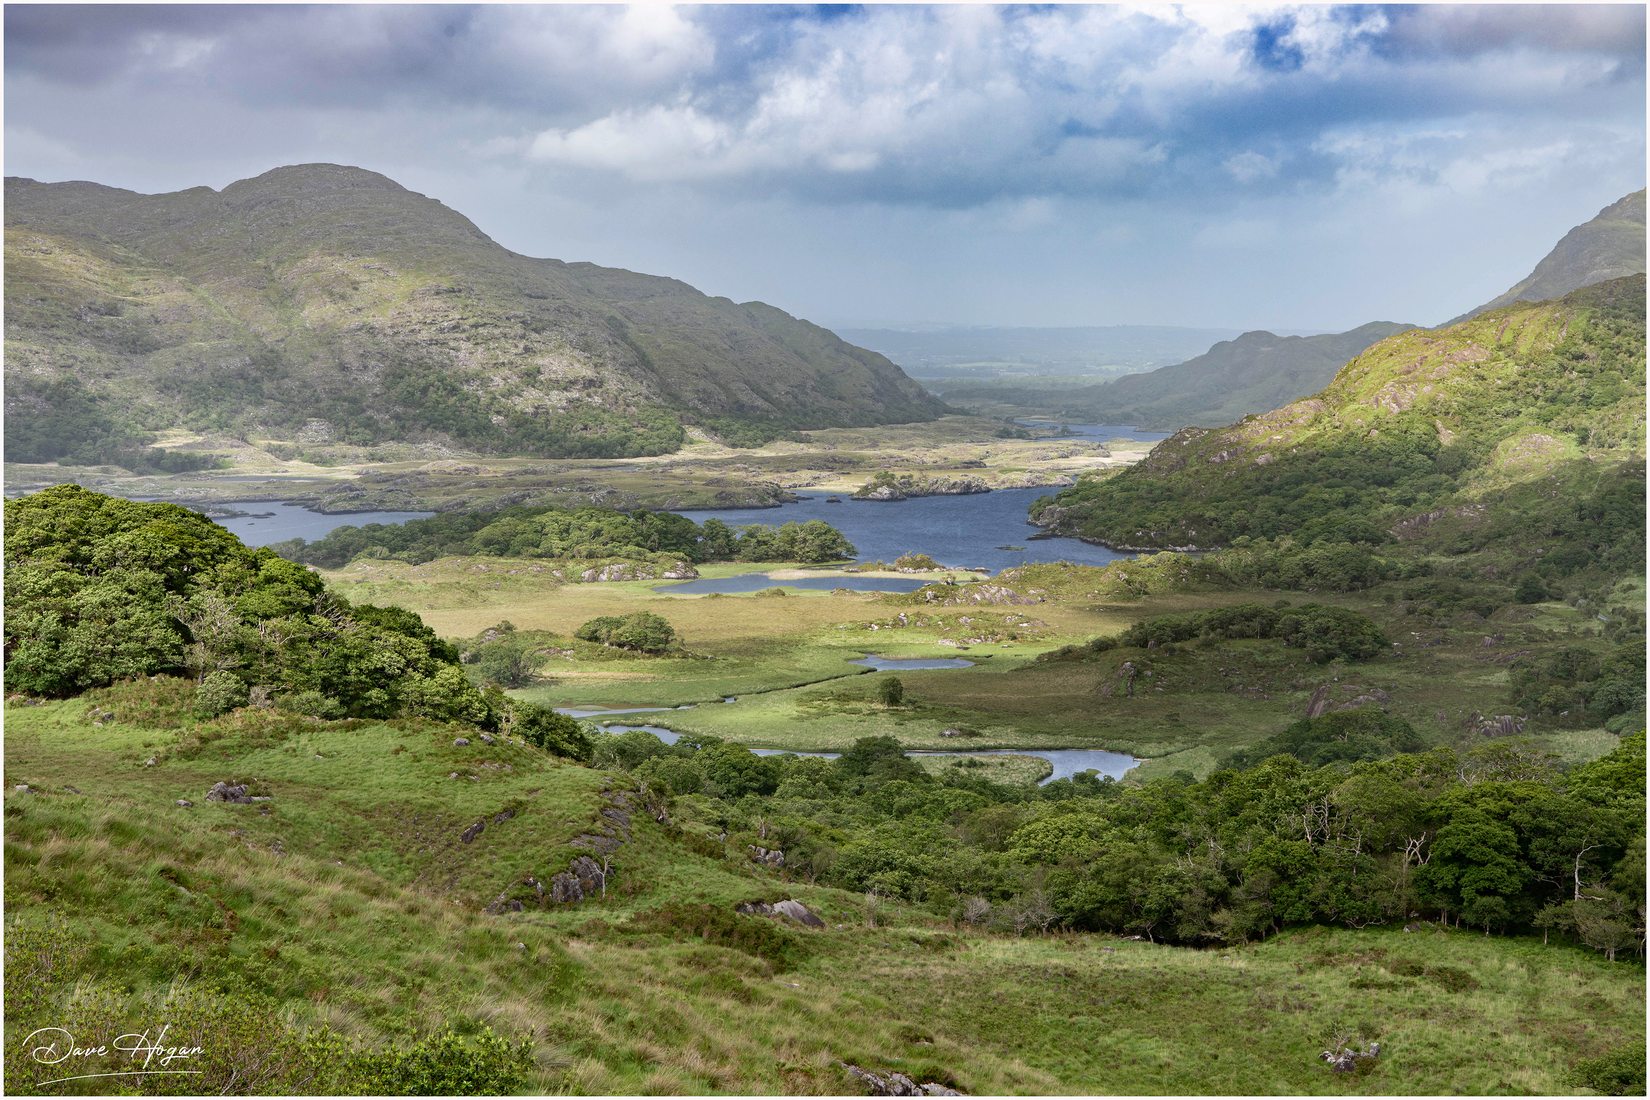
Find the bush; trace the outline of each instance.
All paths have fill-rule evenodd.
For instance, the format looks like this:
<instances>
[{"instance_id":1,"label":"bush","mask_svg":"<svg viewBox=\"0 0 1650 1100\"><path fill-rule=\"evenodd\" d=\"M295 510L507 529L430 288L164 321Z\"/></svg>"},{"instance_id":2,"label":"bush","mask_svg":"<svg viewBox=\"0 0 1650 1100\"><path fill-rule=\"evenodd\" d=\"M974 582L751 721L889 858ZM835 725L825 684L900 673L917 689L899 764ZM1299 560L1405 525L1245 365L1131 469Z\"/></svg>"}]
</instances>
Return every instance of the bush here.
<instances>
[{"instance_id":1,"label":"bush","mask_svg":"<svg viewBox=\"0 0 1650 1100\"><path fill-rule=\"evenodd\" d=\"M627 616L604 616L588 621L579 627L575 634L578 639L645 653L657 653L666 651L678 641L676 631L666 619L649 612L638 612Z\"/></svg>"},{"instance_id":2,"label":"bush","mask_svg":"<svg viewBox=\"0 0 1650 1100\"><path fill-rule=\"evenodd\" d=\"M904 689L902 681L897 676L888 676L879 681L877 688L877 697L882 704L889 707L897 707L902 705L904 700Z\"/></svg>"},{"instance_id":3,"label":"bush","mask_svg":"<svg viewBox=\"0 0 1650 1100\"><path fill-rule=\"evenodd\" d=\"M1578 1061L1572 1069L1571 1083L1577 1087L1587 1088L1608 1095L1645 1095L1647 1086L1646 1073L1646 1044L1641 1040L1620 1045L1602 1056Z\"/></svg>"},{"instance_id":4,"label":"bush","mask_svg":"<svg viewBox=\"0 0 1650 1100\"><path fill-rule=\"evenodd\" d=\"M767 961L777 970L787 969L801 961L805 955L804 946L798 936L768 918L742 915L716 905L700 903L673 903L636 914L629 922L628 930L663 933L673 937L694 936L707 943L736 950Z\"/></svg>"},{"instance_id":5,"label":"bush","mask_svg":"<svg viewBox=\"0 0 1650 1100\"><path fill-rule=\"evenodd\" d=\"M197 688L195 694L195 710L201 717L212 718L246 705L249 700L248 686L232 673L225 670L217 670L206 675Z\"/></svg>"}]
</instances>

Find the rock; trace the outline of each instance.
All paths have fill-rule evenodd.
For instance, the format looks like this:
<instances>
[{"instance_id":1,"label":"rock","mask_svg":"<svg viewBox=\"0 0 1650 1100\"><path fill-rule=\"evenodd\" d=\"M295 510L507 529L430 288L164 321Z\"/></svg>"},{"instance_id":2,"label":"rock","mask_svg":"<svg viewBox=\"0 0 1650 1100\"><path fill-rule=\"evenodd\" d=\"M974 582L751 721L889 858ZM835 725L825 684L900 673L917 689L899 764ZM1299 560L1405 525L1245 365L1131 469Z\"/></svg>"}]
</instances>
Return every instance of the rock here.
<instances>
[{"instance_id":1,"label":"rock","mask_svg":"<svg viewBox=\"0 0 1650 1100\"><path fill-rule=\"evenodd\" d=\"M470 843L485 830L485 822L478 821L464 831L461 835L461 841L466 844Z\"/></svg>"},{"instance_id":2,"label":"rock","mask_svg":"<svg viewBox=\"0 0 1650 1100\"><path fill-rule=\"evenodd\" d=\"M155 757L150 757L143 764L144 767L152 767L156 766L157 762Z\"/></svg>"},{"instance_id":3,"label":"rock","mask_svg":"<svg viewBox=\"0 0 1650 1100\"><path fill-rule=\"evenodd\" d=\"M825 922L799 901L791 898L776 903L748 902L736 906L736 912L746 915L782 917L812 928L826 928Z\"/></svg>"},{"instance_id":4,"label":"rock","mask_svg":"<svg viewBox=\"0 0 1650 1100\"><path fill-rule=\"evenodd\" d=\"M903 1074L891 1071L884 1074L878 1074L848 1063L839 1063L847 1074L860 1082L869 1090L871 1095L886 1096L957 1096L964 1095L935 1081L919 1085L911 1078Z\"/></svg>"},{"instance_id":5,"label":"rock","mask_svg":"<svg viewBox=\"0 0 1650 1100\"><path fill-rule=\"evenodd\" d=\"M506 809L494 815L492 820L495 825L501 824L506 821L516 816L517 811L513 809Z\"/></svg>"},{"instance_id":6,"label":"rock","mask_svg":"<svg viewBox=\"0 0 1650 1100\"><path fill-rule=\"evenodd\" d=\"M176 805L183 808L187 808L192 807L193 803L189 800L180 798L176 800Z\"/></svg>"},{"instance_id":7,"label":"rock","mask_svg":"<svg viewBox=\"0 0 1650 1100\"><path fill-rule=\"evenodd\" d=\"M579 856L574 859L567 870L552 877L550 887L550 900L560 903L576 903L588 897L604 892L608 873L594 860L588 856Z\"/></svg>"},{"instance_id":8,"label":"rock","mask_svg":"<svg viewBox=\"0 0 1650 1100\"><path fill-rule=\"evenodd\" d=\"M480 740L484 743L490 745L495 743L495 738L485 732L478 735Z\"/></svg>"},{"instance_id":9,"label":"rock","mask_svg":"<svg viewBox=\"0 0 1650 1100\"><path fill-rule=\"evenodd\" d=\"M454 739L453 744L456 747L468 746L471 742L468 738L460 737Z\"/></svg>"},{"instance_id":10,"label":"rock","mask_svg":"<svg viewBox=\"0 0 1650 1100\"><path fill-rule=\"evenodd\" d=\"M206 794L206 800L210 801L241 804L251 803L253 799L247 793L248 787L244 784L238 784L232 785L220 780Z\"/></svg>"},{"instance_id":11,"label":"rock","mask_svg":"<svg viewBox=\"0 0 1650 1100\"><path fill-rule=\"evenodd\" d=\"M662 579L671 580L686 580L699 578L700 574L691 563L684 561L678 561L664 571L661 575Z\"/></svg>"},{"instance_id":12,"label":"rock","mask_svg":"<svg viewBox=\"0 0 1650 1100\"><path fill-rule=\"evenodd\" d=\"M749 845L748 850L752 860L776 868L784 867L785 862L784 851L776 849L772 850L756 845Z\"/></svg>"},{"instance_id":13,"label":"rock","mask_svg":"<svg viewBox=\"0 0 1650 1100\"><path fill-rule=\"evenodd\" d=\"M14 791L18 793L30 793L31 789L29 785L25 783L26 784L18 784L14 786Z\"/></svg>"},{"instance_id":14,"label":"rock","mask_svg":"<svg viewBox=\"0 0 1650 1100\"><path fill-rule=\"evenodd\" d=\"M1372 1042L1367 1051L1361 1051L1349 1044L1343 1046L1338 1044L1334 1049L1321 1051L1319 1058L1328 1063L1335 1072L1352 1072L1357 1068L1360 1061L1377 1059L1381 1049L1379 1042Z\"/></svg>"},{"instance_id":15,"label":"rock","mask_svg":"<svg viewBox=\"0 0 1650 1100\"><path fill-rule=\"evenodd\" d=\"M784 916L808 927L824 929L826 923L799 901L792 899L787 899L774 904L773 909L775 913Z\"/></svg>"}]
</instances>

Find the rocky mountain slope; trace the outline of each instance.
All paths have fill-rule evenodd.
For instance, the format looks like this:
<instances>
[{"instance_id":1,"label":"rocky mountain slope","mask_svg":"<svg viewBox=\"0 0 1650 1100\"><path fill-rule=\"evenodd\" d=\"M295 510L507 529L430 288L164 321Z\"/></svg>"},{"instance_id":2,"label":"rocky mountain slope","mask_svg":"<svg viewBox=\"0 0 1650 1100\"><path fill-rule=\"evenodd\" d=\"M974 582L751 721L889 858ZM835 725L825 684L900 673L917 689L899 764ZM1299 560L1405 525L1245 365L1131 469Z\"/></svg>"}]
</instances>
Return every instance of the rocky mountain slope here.
<instances>
[{"instance_id":1,"label":"rocky mountain slope","mask_svg":"<svg viewBox=\"0 0 1650 1100\"><path fill-rule=\"evenodd\" d=\"M1570 230L1546 257L1539 262L1530 275L1493 300L1456 319L1461 321L1519 301L1537 301L1559 297L1586 286L1646 271L1646 191L1641 189L1604 208L1593 219Z\"/></svg>"},{"instance_id":2,"label":"rocky mountain slope","mask_svg":"<svg viewBox=\"0 0 1650 1100\"><path fill-rule=\"evenodd\" d=\"M128 440L143 430L184 427L360 442L423 440L500 453L611 456L669 452L681 442L683 424L701 424L737 439L793 429L930 420L943 406L887 360L770 306L709 297L674 279L510 253L449 208L368 170L323 164L285 167L225 187L147 196L95 184L5 180L7 421L28 420L32 428L7 444L7 459L43 462L70 452L76 442Z\"/></svg>"}]
</instances>

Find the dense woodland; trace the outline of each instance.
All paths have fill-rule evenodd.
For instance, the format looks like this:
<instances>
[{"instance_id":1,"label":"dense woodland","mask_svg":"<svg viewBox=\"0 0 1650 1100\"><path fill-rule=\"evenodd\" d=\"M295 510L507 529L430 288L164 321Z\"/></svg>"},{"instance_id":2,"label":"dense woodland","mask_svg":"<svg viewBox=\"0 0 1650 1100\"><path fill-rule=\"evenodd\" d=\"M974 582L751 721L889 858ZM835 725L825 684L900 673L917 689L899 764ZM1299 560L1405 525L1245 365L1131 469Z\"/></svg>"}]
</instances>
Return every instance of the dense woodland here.
<instances>
[{"instance_id":1,"label":"dense woodland","mask_svg":"<svg viewBox=\"0 0 1650 1100\"><path fill-rule=\"evenodd\" d=\"M360 556L420 563L451 555L485 555L562 560L651 557L665 555L693 562L738 561L823 563L853 558L857 551L837 529L822 521L788 522L778 526L746 525L735 530L714 517L701 524L671 512L625 512L593 507L571 509L521 507L492 512L450 513L397 525L344 526L313 542L294 540L273 548L293 560L334 569Z\"/></svg>"}]
</instances>

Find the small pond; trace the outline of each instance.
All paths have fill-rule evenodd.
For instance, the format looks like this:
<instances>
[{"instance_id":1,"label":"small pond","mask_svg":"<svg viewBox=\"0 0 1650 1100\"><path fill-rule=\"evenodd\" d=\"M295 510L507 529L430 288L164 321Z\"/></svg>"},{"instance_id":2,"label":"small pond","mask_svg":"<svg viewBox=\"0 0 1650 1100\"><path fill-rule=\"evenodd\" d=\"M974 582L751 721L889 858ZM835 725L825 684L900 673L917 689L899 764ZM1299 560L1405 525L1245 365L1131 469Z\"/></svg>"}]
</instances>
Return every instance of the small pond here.
<instances>
[{"instance_id":1,"label":"small pond","mask_svg":"<svg viewBox=\"0 0 1650 1100\"><path fill-rule=\"evenodd\" d=\"M907 671L964 668L973 666L976 662L961 658L897 658L868 654L863 657L849 662L879 671Z\"/></svg>"}]
</instances>

